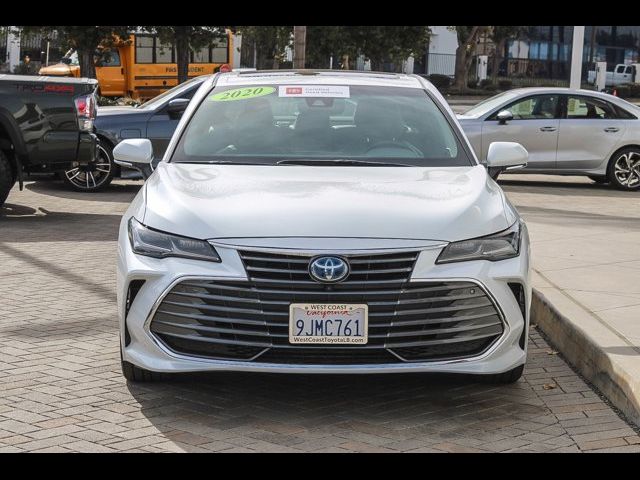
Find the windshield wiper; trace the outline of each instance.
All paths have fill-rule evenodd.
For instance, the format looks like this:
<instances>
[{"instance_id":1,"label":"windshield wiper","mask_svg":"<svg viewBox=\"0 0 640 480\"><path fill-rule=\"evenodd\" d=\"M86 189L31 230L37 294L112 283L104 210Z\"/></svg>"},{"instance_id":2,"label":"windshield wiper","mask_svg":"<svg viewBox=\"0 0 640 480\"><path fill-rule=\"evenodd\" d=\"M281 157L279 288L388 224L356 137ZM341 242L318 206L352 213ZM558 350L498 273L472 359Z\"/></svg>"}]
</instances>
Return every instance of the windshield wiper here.
<instances>
[{"instance_id":1,"label":"windshield wiper","mask_svg":"<svg viewBox=\"0 0 640 480\"><path fill-rule=\"evenodd\" d=\"M291 159L289 160L282 160L277 162L277 165L303 165L320 166L329 164L330 165L355 166L375 166L382 167L386 166L405 167L412 167L413 165L400 163L378 162L364 160L348 159Z\"/></svg>"}]
</instances>

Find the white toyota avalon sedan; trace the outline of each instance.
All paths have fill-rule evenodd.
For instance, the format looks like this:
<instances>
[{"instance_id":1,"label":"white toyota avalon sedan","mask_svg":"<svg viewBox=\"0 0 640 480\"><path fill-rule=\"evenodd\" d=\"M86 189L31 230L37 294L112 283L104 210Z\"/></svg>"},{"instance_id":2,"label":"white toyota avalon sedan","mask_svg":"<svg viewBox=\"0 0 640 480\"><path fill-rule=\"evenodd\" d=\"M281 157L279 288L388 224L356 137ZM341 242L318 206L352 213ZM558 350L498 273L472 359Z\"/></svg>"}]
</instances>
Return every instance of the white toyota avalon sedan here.
<instances>
[{"instance_id":1,"label":"white toyota avalon sedan","mask_svg":"<svg viewBox=\"0 0 640 480\"><path fill-rule=\"evenodd\" d=\"M153 380L166 372L233 371L316 373L445 372L475 374L495 383L511 383L521 376L526 358L531 289L529 279L529 241L525 223L477 158L447 102L430 83L417 76L364 72L318 71L219 73L203 83L189 104L182 102L184 113L167 150L122 219L119 235L117 288L123 374L128 380ZM122 141L113 151L117 162L146 172L154 156L149 139L134 139ZM529 154L517 143L495 142L487 149L487 167L508 169L525 166Z\"/></svg>"}]
</instances>

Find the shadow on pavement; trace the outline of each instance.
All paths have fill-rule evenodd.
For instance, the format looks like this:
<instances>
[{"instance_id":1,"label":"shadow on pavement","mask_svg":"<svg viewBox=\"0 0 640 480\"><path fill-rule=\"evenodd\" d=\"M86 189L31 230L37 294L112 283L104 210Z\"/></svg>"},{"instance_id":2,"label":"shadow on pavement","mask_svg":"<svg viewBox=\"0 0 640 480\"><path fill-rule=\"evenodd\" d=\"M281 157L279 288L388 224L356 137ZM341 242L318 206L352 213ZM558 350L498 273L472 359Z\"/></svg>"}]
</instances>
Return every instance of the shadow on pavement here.
<instances>
[{"instance_id":1,"label":"shadow on pavement","mask_svg":"<svg viewBox=\"0 0 640 480\"><path fill-rule=\"evenodd\" d=\"M281 437L305 430L326 430L330 433L360 426L365 431L411 428L414 432L425 434L432 428L440 430L447 428L451 437L462 434L472 424L490 419L544 414L545 408L529 395L530 388L524 380L513 385L501 386L480 383L464 375L425 374L361 375L319 375L222 372L203 374L181 374L167 381L147 384L128 382L127 388L140 404L142 413L160 430L168 432L172 427L197 433L198 428L219 431L230 431L228 435L243 436L242 430L262 428L266 424Z\"/></svg>"},{"instance_id":2,"label":"shadow on pavement","mask_svg":"<svg viewBox=\"0 0 640 480\"><path fill-rule=\"evenodd\" d=\"M103 190L99 192L82 192L73 190L60 181L36 181L32 183L25 184L25 189L41 194L68 199L75 199L85 201L113 202L126 203L130 202L144 183L141 181L116 182L111 184Z\"/></svg>"},{"instance_id":3,"label":"shadow on pavement","mask_svg":"<svg viewBox=\"0 0 640 480\"><path fill-rule=\"evenodd\" d=\"M0 250L3 254L7 254L22 261L70 282L80 284L93 289L96 294L115 302L116 296L114 289L110 286L103 283L93 281L85 275L75 273L68 269L64 268L57 263L51 262L30 254L12 246L4 242L0 241Z\"/></svg>"},{"instance_id":4,"label":"shadow on pavement","mask_svg":"<svg viewBox=\"0 0 640 480\"><path fill-rule=\"evenodd\" d=\"M606 225L614 228L618 228L628 230L640 230L640 218L636 217L618 216L571 210L528 206L518 206L517 209L521 214L525 214L529 218L540 216L546 223L551 223L569 225L575 224L580 225L587 225L592 222L596 222L601 226Z\"/></svg>"},{"instance_id":5,"label":"shadow on pavement","mask_svg":"<svg viewBox=\"0 0 640 480\"><path fill-rule=\"evenodd\" d=\"M640 356L640 346L636 347L630 346L623 346L619 347L614 347L602 348L607 353L617 355L621 355Z\"/></svg>"},{"instance_id":6,"label":"shadow on pavement","mask_svg":"<svg viewBox=\"0 0 640 480\"><path fill-rule=\"evenodd\" d=\"M122 215L117 214L63 212L49 211L41 207L38 212L29 207L12 208L13 204L9 209L3 207L0 212L0 226L6 226L0 229L0 241L25 243L36 242L70 241L77 242L112 241L117 240L119 226Z\"/></svg>"},{"instance_id":7,"label":"shadow on pavement","mask_svg":"<svg viewBox=\"0 0 640 480\"><path fill-rule=\"evenodd\" d=\"M585 194L595 197L626 197L628 196L637 197L640 193L636 191L626 191L618 190L608 185L601 185L594 183L585 182L583 183L555 181L523 180L517 179L510 180L505 177L499 177L498 184L507 192L512 191L534 193L541 193L553 195L566 196L568 192L564 189L569 189L575 191L584 191Z\"/></svg>"},{"instance_id":8,"label":"shadow on pavement","mask_svg":"<svg viewBox=\"0 0 640 480\"><path fill-rule=\"evenodd\" d=\"M0 207L0 218L7 218L22 217L34 215L38 214L37 210L31 207L20 205L6 203Z\"/></svg>"}]
</instances>

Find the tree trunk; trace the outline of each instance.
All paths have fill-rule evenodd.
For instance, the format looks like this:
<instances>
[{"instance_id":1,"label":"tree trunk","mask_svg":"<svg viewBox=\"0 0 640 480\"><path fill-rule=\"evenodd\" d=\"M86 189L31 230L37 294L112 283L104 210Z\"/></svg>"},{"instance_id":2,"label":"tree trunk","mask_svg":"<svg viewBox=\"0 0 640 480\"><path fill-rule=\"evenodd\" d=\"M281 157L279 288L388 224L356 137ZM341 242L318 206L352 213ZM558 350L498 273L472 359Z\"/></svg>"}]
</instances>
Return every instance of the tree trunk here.
<instances>
[{"instance_id":1,"label":"tree trunk","mask_svg":"<svg viewBox=\"0 0 640 480\"><path fill-rule=\"evenodd\" d=\"M497 83L498 72L502 58L502 54L503 54L506 43L506 39L501 39L496 46L495 52L493 60L492 75L492 83L495 84Z\"/></svg>"},{"instance_id":2,"label":"tree trunk","mask_svg":"<svg viewBox=\"0 0 640 480\"><path fill-rule=\"evenodd\" d=\"M455 71L455 75L454 88L461 91L467 88L468 75L467 64L467 50L465 44L462 44L457 47L456 52Z\"/></svg>"},{"instance_id":3,"label":"tree trunk","mask_svg":"<svg viewBox=\"0 0 640 480\"><path fill-rule=\"evenodd\" d=\"M96 77L96 72L93 55L94 50L90 48L77 49L78 58L80 69L80 73L82 77L92 78L95 79Z\"/></svg>"},{"instance_id":4,"label":"tree trunk","mask_svg":"<svg viewBox=\"0 0 640 480\"><path fill-rule=\"evenodd\" d=\"M293 68L298 69L305 69L306 37L306 26L294 26L294 43L293 64Z\"/></svg>"},{"instance_id":5,"label":"tree trunk","mask_svg":"<svg viewBox=\"0 0 640 480\"><path fill-rule=\"evenodd\" d=\"M189 41L186 34L177 34L175 39L178 83L178 85L188 80L189 54L190 54L189 47Z\"/></svg>"}]
</instances>

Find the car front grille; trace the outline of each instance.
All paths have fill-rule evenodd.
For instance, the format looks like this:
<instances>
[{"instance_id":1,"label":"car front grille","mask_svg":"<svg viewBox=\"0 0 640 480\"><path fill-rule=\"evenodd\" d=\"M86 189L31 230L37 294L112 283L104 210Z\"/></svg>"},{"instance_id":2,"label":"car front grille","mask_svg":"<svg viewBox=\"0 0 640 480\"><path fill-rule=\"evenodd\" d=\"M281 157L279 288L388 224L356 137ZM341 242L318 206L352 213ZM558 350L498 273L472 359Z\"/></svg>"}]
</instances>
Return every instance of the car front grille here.
<instances>
[{"instance_id":1,"label":"car front grille","mask_svg":"<svg viewBox=\"0 0 640 480\"><path fill-rule=\"evenodd\" d=\"M497 308L487 293L475 283L466 281L408 281L419 252L386 253L371 255L344 255L351 267L351 272L344 282L329 285L313 282L307 270L312 256L249 251L239 251L248 275L248 281L189 279L177 283L163 299L155 312L150 325L151 332L174 352L190 356L283 364L347 365L445 360L477 356L486 350L502 335L504 326ZM347 347L343 345L291 345L288 338L289 307L290 303L367 303L369 308L368 344Z\"/></svg>"}]
</instances>

